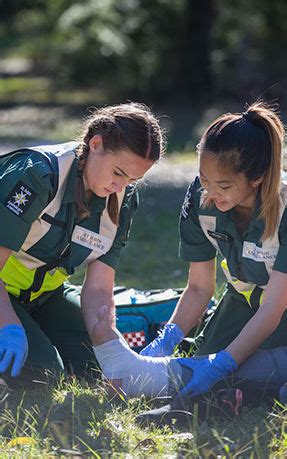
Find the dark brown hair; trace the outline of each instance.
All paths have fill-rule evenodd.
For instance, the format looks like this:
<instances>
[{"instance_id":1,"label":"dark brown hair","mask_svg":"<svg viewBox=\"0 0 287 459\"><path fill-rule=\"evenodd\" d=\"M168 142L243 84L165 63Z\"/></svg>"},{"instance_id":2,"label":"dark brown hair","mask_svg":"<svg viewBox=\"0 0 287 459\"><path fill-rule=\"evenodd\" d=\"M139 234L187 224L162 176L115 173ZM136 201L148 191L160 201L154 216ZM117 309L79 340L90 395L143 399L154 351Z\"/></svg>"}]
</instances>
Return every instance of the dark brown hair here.
<instances>
[{"instance_id":1,"label":"dark brown hair","mask_svg":"<svg viewBox=\"0 0 287 459\"><path fill-rule=\"evenodd\" d=\"M79 147L77 152L79 160L77 181L76 185L77 197L76 207L78 216L82 218L89 215L89 211L85 203L84 196L84 189L82 177L89 151L89 142L92 137L96 135L101 135L104 150L109 151L116 154L120 150L127 149L137 155L152 161L157 161L163 153L164 147L163 135L158 121L147 106L137 103L127 103L123 104L105 107L95 110L85 121ZM117 194L114 193L109 196L108 205L109 216L114 223L118 225L118 216L119 212Z\"/></svg>"},{"instance_id":2,"label":"dark brown hair","mask_svg":"<svg viewBox=\"0 0 287 459\"><path fill-rule=\"evenodd\" d=\"M279 216L279 195L280 191L282 154L284 135L284 127L278 115L272 107L262 102L256 102L247 108L245 112L236 114L228 113L217 118L206 130L198 146L198 152L208 151L217 155L221 167L230 168L236 173L244 173L248 180L252 181L264 177L260 186L261 209L260 216L265 222L265 228L262 240L266 239L275 234Z\"/></svg>"}]
</instances>

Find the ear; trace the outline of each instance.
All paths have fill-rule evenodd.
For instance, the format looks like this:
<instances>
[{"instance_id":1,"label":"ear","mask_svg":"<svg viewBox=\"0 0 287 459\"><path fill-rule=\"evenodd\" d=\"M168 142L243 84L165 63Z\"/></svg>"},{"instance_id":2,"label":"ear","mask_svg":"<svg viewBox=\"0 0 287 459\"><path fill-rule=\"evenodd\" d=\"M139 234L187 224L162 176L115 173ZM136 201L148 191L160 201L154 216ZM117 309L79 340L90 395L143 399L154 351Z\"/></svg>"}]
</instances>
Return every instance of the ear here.
<instances>
[{"instance_id":1,"label":"ear","mask_svg":"<svg viewBox=\"0 0 287 459\"><path fill-rule=\"evenodd\" d=\"M264 177L264 175L260 177L255 180L251 181L251 185L253 188L257 188L263 181Z\"/></svg>"},{"instance_id":2,"label":"ear","mask_svg":"<svg viewBox=\"0 0 287 459\"><path fill-rule=\"evenodd\" d=\"M89 144L90 150L95 150L102 149L103 147L102 137L99 135L95 135L89 140Z\"/></svg>"}]
</instances>

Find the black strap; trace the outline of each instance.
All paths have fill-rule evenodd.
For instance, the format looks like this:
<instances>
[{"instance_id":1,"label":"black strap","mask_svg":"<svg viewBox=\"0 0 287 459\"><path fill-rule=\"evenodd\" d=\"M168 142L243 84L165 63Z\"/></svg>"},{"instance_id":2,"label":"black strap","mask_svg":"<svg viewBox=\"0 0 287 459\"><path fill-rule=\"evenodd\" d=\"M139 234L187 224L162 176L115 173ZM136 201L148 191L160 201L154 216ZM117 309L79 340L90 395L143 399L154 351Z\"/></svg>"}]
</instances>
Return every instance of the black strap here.
<instances>
[{"instance_id":1,"label":"black strap","mask_svg":"<svg viewBox=\"0 0 287 459\"><path fill-rule=\"evenodd\" d=\"M54 225L62 228L63 229L67 229L67 222L64 222L57 219L46 213L44 213L41 217L41 219L45 221L51 225Z\"/></svg>"},{"instance_id":2,"label":"black strap","mask_svg":"<svg viewBox=\"0 0 287 459\"><path fill-rule=\"evenodd\" d=\"M264 290L260 287L256 285L250 296L250 303L248 303L251 308L256 312L260 306L260 301L262 293ZM233 285L229 282L228 281L227 286L228 290L233 291L231 292L241 296L242 297L244 297L246 301L247 301L243 294L237 291Z\"/></svg>"},{"instance_id":3,"label":"black strap","mask_svg":"<svg viewBox=\"0 0 287 459\"><path fill-rule=\"evenodd\" d=\"M252 292L250 299L251 306L254 311L257 311L260 306L260 304L261 296L264 290L261 288L257 286L256 286Z\"/></svg>"},{"instance_id":4,"label":"black strap","mask_svg":"<svg viewBox=\"0 0 287 459\"><path fill-rule=\"evenodd\" d=\"M44 265L36 269L33 281L31 285L28 289L20 290L19 299L21 303L29 303L31 299L31 293L34 292L34 293L40 290L43 284L46 273L51 270L55 268L59 267L65 258L70 256L71 242L71 234L73 229L74 223L74 206L72 202L68 207L67 223L65 224L66 234L63 240L63 244L62 249L60 253L56 259L51 262Z\"/></svg>"}]
</instances>

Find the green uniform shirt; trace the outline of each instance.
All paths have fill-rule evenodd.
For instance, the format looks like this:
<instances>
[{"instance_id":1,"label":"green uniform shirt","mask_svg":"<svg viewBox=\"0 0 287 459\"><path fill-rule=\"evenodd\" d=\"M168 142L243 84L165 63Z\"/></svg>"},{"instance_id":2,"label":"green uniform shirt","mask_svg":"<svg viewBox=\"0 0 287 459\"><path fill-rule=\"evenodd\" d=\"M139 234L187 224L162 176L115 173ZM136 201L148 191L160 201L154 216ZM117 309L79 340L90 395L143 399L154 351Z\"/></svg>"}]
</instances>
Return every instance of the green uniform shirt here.
<instances>
[{"instance_id":1,"label":"green uniform shirt","mask_svg":"<svg viewBox=\"0 0 287 459\"><path fill-rule=\"evenodd\" d=\"M0 195L0 246L8 247L16 252L20 250L28 234L33 222L41 213L53 197L58 174L56 158L51 154L44 155L30 150L23 150L0 158L0 176L1 180ZM71 243L69 254L61 262L61 266L68 274L72 274L75 268L83 263L91 251L90 249L71 241L71 237L74 227L79 223L75 211L75 190L74 186L77 173L77 161L76 157L71 168L61 206L55 217L58 225L53 225L43 238L30 248L27 253L32 256L43 261L47 264L52 263L63 249L67 243ZM132 218L138 203L138 195L132 187L128 187L121 208L119 226L114 241L110 250L97 259L114 268L117 266L121 249L125 246ZM80 221L80 226L97 233L99 229L101 214L106 204L106 199L94 195L90 205L91 216Z\"/></svg>"},{"instance_id":2,"label":"green uniform shirt","mask_svg":"<svg viewBox=\"0 0 287 459\"><path fill-rule=\"evenodd\" d=\"M259 208L255 208L251 222L243 234L239 234L233 219L233 210L222 212L215 207L202 208L201 203L202 188L198 176L188 189L182 208L180 220L180 255L184 260L192 262L208 261L214 258L219 250L222 255L226 259L231 276L241 281L259 286L265 286L268 282L270 274L272 269L282 272L287 273L287 213L285 205L286 185L282 184L281 203L281 216L275 237L262 243L260 239L264 231L264 222L258 218ZM215 222L215 235L211 230L211 240L207 237L202 228L203 219ZM215 239L212 244L212 234Z\"/></svg>"}]
</instances>

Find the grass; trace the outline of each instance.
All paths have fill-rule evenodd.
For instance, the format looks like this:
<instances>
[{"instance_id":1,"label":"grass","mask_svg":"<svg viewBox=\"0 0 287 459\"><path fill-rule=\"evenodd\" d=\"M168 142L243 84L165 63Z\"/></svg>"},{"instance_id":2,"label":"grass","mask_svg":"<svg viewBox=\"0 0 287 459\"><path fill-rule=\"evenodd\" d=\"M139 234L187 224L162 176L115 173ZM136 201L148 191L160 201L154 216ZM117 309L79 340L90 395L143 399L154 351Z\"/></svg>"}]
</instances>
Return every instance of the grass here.
<instances>
[{"instance_id":1,"label":"grass","mask_svg":"<svg viewBox=\"0 0 287 459\"><path fill-rule=\"evenodd\" d=\"M195 413L189 431L174 430L168 427L158 428L154 427L142 428L135 423L135 416L140 412L147 409L152 403L146 401L143 397L129 401L117 400L110 396L104 383L88 385L75 379L68 382L62 382L55 388L45 388L40 391L21 393L10 393L2 405L0 436L0 458L33 457L121 457L151 457L228 458L286 458L287 438L286 430L287 422L287 410L270 414L262 407L251 410L244 410L241 416L230 421L205 421L200 423Z\"/></svg>"}]
</instances>

